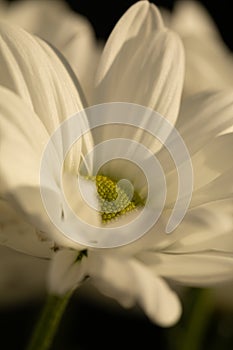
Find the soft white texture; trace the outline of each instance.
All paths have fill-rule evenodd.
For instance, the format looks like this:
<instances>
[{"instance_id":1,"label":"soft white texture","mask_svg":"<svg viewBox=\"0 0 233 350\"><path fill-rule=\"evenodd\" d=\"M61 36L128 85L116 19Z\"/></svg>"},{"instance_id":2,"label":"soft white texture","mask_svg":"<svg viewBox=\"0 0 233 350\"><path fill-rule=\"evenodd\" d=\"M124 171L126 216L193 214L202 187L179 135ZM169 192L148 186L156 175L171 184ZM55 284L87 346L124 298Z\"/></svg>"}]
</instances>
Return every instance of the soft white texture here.
<instances>
[{"instance_id":1,"label":"soft white texture","mask_svg":"<svg viewBox=\"0 0 233 350\"><path fill-rule=\"evenodd\" d=\"M165 326L173 325L180 316L181 308L178 299L160 276L191 284L200 285L219 282L232 278L232 169L230 161L232 134L221 137L217 135L232 124L232 96L228 94L205 94L187 99L182 108L177 122L177 126L188 145L194 160L194 170L202 168L202 176L198 177L191 209L175 232L170 235L164 235L165 222L174 201L172 182L169 191L169 202L159 223L142 239L125 247L109 250L88 251L88 257L76 260L80 253L76 244L70 240L62 240L62 234L56 230L48 219L39 196L39 167L44 145L52 131L66 118L83 108L82 99L67 71L49 46L18 28L2 24L0 28L0 60L3 71L0 77L0 137L0 193L7 218L0 232L1 243L38 256L52 256L49 284L50 291L61 294L79 285L87 276L103 293L116 299L124 306L130 306L138 302L151 320ZM184 67L183 51L179 38L164 28L158 10L146 1L140 1L129 9L114 29L106 45L97 74L96 83L96 102L108 102L118 100L137 103L154 108L175 124L179 109ZM91 138L86 138L84 144L78 144L66 167L69 176L77 173L82 147L88 148L92 143ZM61 208L60 185L56 183L57 173L53 172L54 186L48 189L54 202L54 212L62 218ZM173 180L173 167L165 164L167 177ZM163 165L167 159L163 149L157 154ZM26 219L27 233L20 231ZM9 222L17 223L11 231ZM215 152L212 158L212 146ZM18 213L12 212L12 206ZM60 250L55 251L58 244Z\"/></svg>"}]
</instances>

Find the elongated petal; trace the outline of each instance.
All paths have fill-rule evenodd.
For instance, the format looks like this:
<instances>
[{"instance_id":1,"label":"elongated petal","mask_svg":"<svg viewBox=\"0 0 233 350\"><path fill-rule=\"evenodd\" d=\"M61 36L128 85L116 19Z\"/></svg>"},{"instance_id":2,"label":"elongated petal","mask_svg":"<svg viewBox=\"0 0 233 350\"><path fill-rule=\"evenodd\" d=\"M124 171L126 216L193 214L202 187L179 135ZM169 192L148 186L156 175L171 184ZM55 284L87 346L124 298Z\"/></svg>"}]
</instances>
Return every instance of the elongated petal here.
<instances>
[{"instance_id":1,"label":"elongated petal","mask_svg":"<svg viewBox=\"0 0 233 350\"><path fill-rule=\"evenodd\" d=\"M228 177L229 181L226 181L221 189L216 186L214 182L219 180L217 179L223 177L227 179L227 174L232 172L232 157L233 137L233 133L223 135L212 139L211 141L195 154L191 158L194 177L192 198L190 207L205 203L202 201L198 202L198 198L202 195L202 189L206 196L209 187L214 189L208 194L212 200L218 200L224 198L218 193L225 193L229 191L229 198L231 195L231 182L229 176ZM176 169L167 176L167 185L169 196L167 201L174 204L176 199L177 184L176 183ZM217 190L215 198L214 187ZM181 194L185 196L185 193Z\"/></svg>"},{"instance_id":2,"label":"elongated petal","mask_svg":"<svg viewBox=\"0 0 233 350\"><path fill-rule=\"evenodd\" d=\"M208 197L211 200L218 200L231 197L231 182L230 178L232 162L231 163L232 135L228 130L232 125L233 101L233 96L232 92L222 92L220 93L203 93L184 100L178 120L177 127L188 149L191 159L194 172L194 188L192 202L192 206L200 205L208 202ZM161 163L166 175L168 193L167 196L167 204L173 206L175 202L177 190L177 173L174 167L174 163L170 161L166 150L164 148L156 155ZM221 187L217 184L221 182ZM172 148L172 140L170 146Z\"/></svg>"},{"instance_id":3,"label":"elongated petal","mask_svg":"<svg viewBox=\"0 0 233 350\"><path fill-rule=\"evenodd\" d=\"M168 287L166 283L148 270L145 266L134 260L127 260L117 257L104 257L103 255L98 257L93 255L89 261L89 274L93 283L94 283L101 292L119 301L124 306L131 306L136 303L140 305L151 320L163 326L169 326L175 323L179 318L181 311L180 304L176 296Z\"/></svg>"},{"instance_id":4,"label":"elongated petal","mask_svg":"<svg viewBox=\"0 0 233 350\"><path fill-rule=\"evenodd\" d=\"M68 250L63 250L56 252L52 260L49 273L48 284L49 292L58 295L62 295L71 290L77 287L85 278L87 274L86 269L87 263L86 265L87 259L84 255L82 258L78 259L80 252L76 251Z\"/></svg>"},{"instance_id":5,"label":"elongated petal","mask_svg":"<svg viewBox=\"0 0 233 350\"><path fill-rule=\"evenodd\" d=\"M231 253L233 252L233 236L232 232L233 228L233 215L232 211L233 205L233 199L227 200L212 202L197 208L193 209L188 212L180 226L177 229L175 233L177 239L166 248L166 251L186 253L191 252L202 252L207 250Z\"/></svg>"},{"instance_id":6,"label":"elongated petal","mask_svg":"<svg viewBox=\"0 0 233 350\"><path fill-rule=\"evenodd\" d=\"M48 158L45 158L45 163L42 171L41 168L41 163L44 150L49 138L47 131L38 117L23 100L10 91L4 88L0 88L0 151L1 155L0 160L0 195L22 215L25 220L36 227L36 229L45 233L46 238L69 247L74 245L77 249L78 244L68 239L58 231L61 223L69 225L70 218L68 215L63 218L65 208L67 204L64 199L60 175L62 168L62 163L59 157L59 149L55 148L55 144L52 143L49 152ZM72 181L69 185L69 191L74 194L78 191L77 178L70 174ZM71 200L75 207L81 204L78 195L75 202L74 195ZM7 244L17 248L18 242L15 244L13 238L7 240ZM49 208L45 206L41 196L43 193L43 200L46 198L49 203ZM20 245L20 249L24 249L19 237ZM25 245L25 251L28 251L28 245ZM58 137L58 143L63 142ZM32 132L36 129L36 133ZM51 222L54 218L55 222ZM69 197L67 201L69 204Z\"/></svg>"},{"instance_id":7,"label":"elongated petal","mask_svg":"<svg viewBox=\"0 0 233 350\"><path fill-rule=\"evenodd\" d=\"M91 99L91 92L93 88L94 73L97 65L100 52L96 44L94 32L89 22L83 17L74 12L64 3L60 1L32 0L28 1L27 0L10 4L4 20L18 25L33 34L43 39L58 49L66 58L76 74L88 98Z\"/></svg>"},{"instance_id":8,"label":"elongated petal","mask_svg":"<svg viewBox=\"0 0 233 350\"><path fill-rule=\"evenodd\" d=\"M227 254L216 252L207 251L202 253L184 254L158 254L158 260L154 266L153 264L152 270L160 275L171 278L176 281L177 281L194 286L209 286L221 283L225 281L229 281L233 279L233 258L232 254Z\"/></svg>"},{"instance_id":9,"label":"elongated petal","mask_svg":"<svg viewBox=\"0 0 233 350\"><path fill-rule=\"evenodd\" d=\"M181 36L184 46L186 54L186 71L184 89L184 94L192 94L199 91L217 88L223 88L232 87L232 76L233 66L232 55L228 49L224 44L222 39L217 30L214 23L205 9L199 2L193 1L179 1L176 5L170 23L171 28L177 32Z\"/></svg>"},{"instance_id":10,"label":"elongated petal","mask_svg":"<svg viewBox=\"0 0 233 350\"><path fill-rule=\"evenodd\" d=\"M53 132L59 125L61 121L82 109L82 104L79 96L71 79L62 64L49 46L41 42L26 32L19 28L3 23L0 27L1 40L0 43L0 59L2 72L0 80L0 84L13 91L24 99L27 104L32 107L36 114L39 116L49 133Z\"/></svg>"},{"instance_id":11,"label":"elongated petal","mask_svg":"<svg viewBox=\"0 0 233 350\"><path fill-rule=\"evenodd\" d=\"M23 100L7 89L0 87L0 155L0 193L1 197L13 205L25 217L40 230L47 232L48 227L52 228L50 221L42 202L40 191L40 164L42 155L49 136L41 121L38 117L27 105ZM57 185L52 187L48 186L47 190L50 197L54 199L54 208L58 213L62 210L60 206L61 200ZM54 176L54 183L56 183L56 176Z\"/></svg>"},{"instance_id":12,"label":"elongated petal","mask_svg":"<svg viewBox=\"0 0 233 350\"><path fill-rule=\"evenodd\" d=\"M154 109L166 117L173 123L176 119L179 107L183 80L184 63L182 46L176 35L166 30L163 26L161 18L155 6L146 1L140 1L129 9L120 20L114 29L106 45L100 61L99 68L97 72L97 98L96 102L111 102L116 101L137 103Z\"/></svg>"},{"instance_id":13,"label":"elongated petal","mask_svg":"<svg viewBox=\"0 0 233 350\"><path fill-rule=\"evenodd\" d=\"M198 190L194 193L191 205L192 207L196 207L205 203L226 199L232 199L233 197L233 185L232 181L233 173L233 168L232 166L229 170L219 176L215 179Z\"/></svg>"},{"instance_id":14,"label":"elongated petal","mask_svg":"<svg viewBox=\"0 0 233 350\"><path fill-rule=\"evenodd\" d=\"M185 36L191 35L200 37L201 38L205 37L217 36L217 31L213 21L203 6L199 3L195 1L190 0L185 2L181 1L178 1L174 9L174 15L171 19L172 22L171 25L176 31Z\"/></svg>"},{"instance_id":15,"label":"elongated petal","mask_svg":"<svg viewBox=\"0 0 233 350\"><path fill-rule=\"evenodd\" d=\"M157 253L165 251L169 253L194 253L214 250L220 253L224 252L230 254L233 250L233 241L232 237L233 221L232 209L233 201L232 200L225 200L208 203L189 210L188 211L179 225L172 233L168 234L165 233L165 227L171 214L171 210L161 216L159 220L160 225L156 225L148 234L138 241L137 254L135 246L135 255L146 264L155 264L158 262Z\"/></svg>"},{"instance_id":16,"label":"elongated petal","mask_svg":"<svg viewBox=\"0 0 233 350\"><path fill-rule=\"evenodd\" d=\"M184 139L191 154L202 147L209 139L222 133L232 125L233 99L233 94L232 90L225 90L223 91L203 92L184 99L180 111L176 126L180 133Z\"/></svg>"},{"instance_id":17,"label":"elongated petal","mask_svg":"<svg viewBox=\"0 0 233 350\"><path fill-rule=\"evenodd\" d=\"M227 172L232 166L231 162L232 160L233 138L233 133L228 134L220 136L215 138L192 158L192 164L193 166L195 179L194 184L194 191L209 183L219 176ZM228 186L227 182L225 186Z\"/></svg>"},{"instance_id":18,"label":"elongated petal","mask_svg":"<svg viewBox=\"0 0 233 350\"><path fill-rule=\"evenodd\" d=\"M182 103L176 126L187 147L191 157L198 151L202 149L211 140L231 127L233 123L232 119L233 109L233 93L230 91L224 91L220 92L209 92L197 94L193 96L185 98ZM174 164L168 161L167 152L163 147L157 156L162 165L164 170L167 173L174 168Z\"/></svg>"},{"instance_id":19,"label":"elongated petal","mask_svg":"<svg viewBox=\"0 0 233 350\"><path fill-rule=\"evenodd\" d=\"M40 119L38 117L27 105L23 100L7 89L0 87L0 111L1 115L0 122L0 130L1 136L0 140L1 144L1 183L0 188L6 191L11 188L17 187L32 186L39 183L39 176L40 158L44 148L49 138L48 134Z\"/></svg>"},{"instance_id":20,"label":"elongated petal","mask_svg":"<svg viewBox=\"0 0 233 350\"><path fill-rule=\"evenodd\" d=\"M0 79L0 84L18 94L39 117L50 135L66 118L67 118L82 110L83 106L80 96L74 83L58 57L50 47L44 42L34 37L20 28L4 23L0 24L0 63L2 71ZM77 172L79 161L79 156L76 157L73 155L71 160L66 161L68 167ZM70 153L80 154L81 145L79 141ZM92 141L89 135L85 137L87 145Z\"/></svg>"}]
</instances>

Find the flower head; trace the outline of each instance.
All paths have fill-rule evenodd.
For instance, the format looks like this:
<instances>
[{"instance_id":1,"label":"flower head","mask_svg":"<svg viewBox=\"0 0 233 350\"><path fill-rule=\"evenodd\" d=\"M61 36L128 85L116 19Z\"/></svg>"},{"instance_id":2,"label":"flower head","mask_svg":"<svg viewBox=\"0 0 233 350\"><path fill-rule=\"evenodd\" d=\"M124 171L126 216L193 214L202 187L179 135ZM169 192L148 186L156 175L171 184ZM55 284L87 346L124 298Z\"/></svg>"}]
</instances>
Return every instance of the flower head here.
<instances>
[{"instance_id":1,"label":"flower head","mask_svg":"<svg viewBox=\"0 0 233 350\"><path fill-rule=\"evenodd\" d=\"M115 27L105 47L96 73L95 100L96 106L84 111L82 95L54 51L44 42L18 28L4 24L0 28L0 61L2 69L0 80L0 163L0 187L1 207L4 212L0 234L1 243L33 255L52 258L49 287L53 292L62 294L78 285L88 277L105 294L116 299L124 306L130 306L138 302L152 321L164 326L172 325L180 316L181 308L178 298L165 281L164 277L188 284L204 285L229 279L232 274L232 173L231 156L232 134L223 134L232 123L233 93L207 93L188 98L180 108L184 69L184 57L181 43L177 35L165 28L157 8L146 1L140 1L128 10ZM155 131L161 140L168 140L168 148L174 144L174 134L169 133L175 123L188 148L194 172L194 184L192 201L184 219L170 235L165 234L168 219L172 214L176 202L177 182L176 169L165 148L153 135ZM150 193L140 167L135 167L129 160L140 159L143 165L150 164L156 156L166 175L167 196L161 217L137 241L127 238L129 223L135 223L143 208L150 219L161 195L159 187L153 192L148 205L146 201ZM104 240L108 239L106 228L113 229L121 235L121 226L128 228L123 232L128 244L117 244L108 249L94 248L95 242L85 245L90 234L105 230ZM117 125L109 122L109 102L114 107L110 114L127 106L128 125L124 124L124 114L120 113L111 116ZM113 160L102 169L102 173L96 174L95 169L102 159L108 160L109 153ZM190 188L186 188L179 204L188 203ZM119 213L119 221L107 223L104 215L110 214L115 218ZM100 118L87 118L96 108L101 111ZM60 228L74 227L73 237L64 233ZM133 187L122 185L121 179L129 180ZM46 198L50 211L49 216L42 199ZM186 165L185 159L179 159L180 170ZM107 145L116 139L114 146L101 148L101 144ZM92 202L94 209L84 201L87 196ZM155 111L159 112L162 119L153 118ZM124 152L125 156L118 160L120 152ZM98 153L91 153L94 144ZM122 212L129 207L129 215ZM141 119L135 113L139 108ZM77 140L76 131L82 136ZM75 234L83 239L74 239ZM78 113L79 119L72 118ZM77 178L81 184L77 188ZM50 220L51 214L56 224ZM80 188L85 192L83 197Z\"/></svg>"}]
</instances>

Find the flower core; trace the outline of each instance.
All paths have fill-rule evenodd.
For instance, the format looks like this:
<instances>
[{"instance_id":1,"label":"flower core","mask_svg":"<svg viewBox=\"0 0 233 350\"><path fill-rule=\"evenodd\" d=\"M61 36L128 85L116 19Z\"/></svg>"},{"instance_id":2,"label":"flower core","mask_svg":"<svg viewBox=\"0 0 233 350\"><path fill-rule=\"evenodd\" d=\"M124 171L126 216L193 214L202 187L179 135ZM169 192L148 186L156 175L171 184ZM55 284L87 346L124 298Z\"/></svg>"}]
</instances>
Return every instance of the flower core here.
<instances>
[{"instance_id":1,"label":"flower core","mask_svg":"<svg viewBox=\"0 0 233 350\"><path fill-rule=\"evenodd\" d=\"M138 208L138 207L143 206L143 201L136 191L132 190L131 186L127 186L127 180L116 181L104 175L98 175L87 178L95 182L97 191L98 200L100 205L100 212L103 223L107 223ZM128 181L129 185L131 183Z\"/></svg>"}]
</instances>

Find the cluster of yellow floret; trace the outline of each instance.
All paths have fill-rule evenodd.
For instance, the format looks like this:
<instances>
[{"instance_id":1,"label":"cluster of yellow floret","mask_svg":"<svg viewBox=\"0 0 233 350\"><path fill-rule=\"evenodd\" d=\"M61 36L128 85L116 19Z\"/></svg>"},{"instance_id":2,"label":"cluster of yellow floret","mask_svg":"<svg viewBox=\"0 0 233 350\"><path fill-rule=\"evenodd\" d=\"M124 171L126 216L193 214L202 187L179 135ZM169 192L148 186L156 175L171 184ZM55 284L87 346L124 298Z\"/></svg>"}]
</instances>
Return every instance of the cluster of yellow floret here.
<instances>
[{"instance_id":1,"label":"cluster of yellow floret","mask_svg":"<svg viewBox=\"0 0 233 350\"><path fill-rule=\"evenodd\" d=\"M139 196L135 192L133 198L129 198L129 195L125 191L125 190L118 185L117 182L104 175L96 175L98 176L88 177L93 181L95 181L98 195L98 199L100 203L100 212L102 219L102 223L107 223L111 221L136 209L142 202Z\"/></svg>"}]
</instances>

